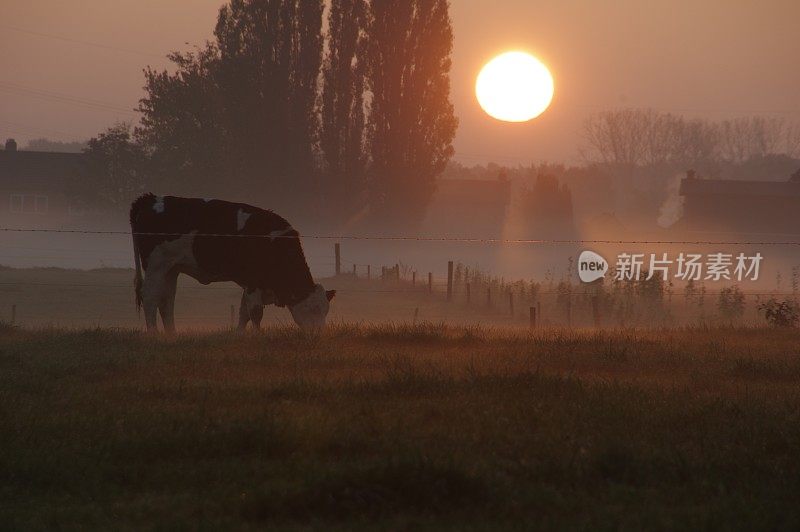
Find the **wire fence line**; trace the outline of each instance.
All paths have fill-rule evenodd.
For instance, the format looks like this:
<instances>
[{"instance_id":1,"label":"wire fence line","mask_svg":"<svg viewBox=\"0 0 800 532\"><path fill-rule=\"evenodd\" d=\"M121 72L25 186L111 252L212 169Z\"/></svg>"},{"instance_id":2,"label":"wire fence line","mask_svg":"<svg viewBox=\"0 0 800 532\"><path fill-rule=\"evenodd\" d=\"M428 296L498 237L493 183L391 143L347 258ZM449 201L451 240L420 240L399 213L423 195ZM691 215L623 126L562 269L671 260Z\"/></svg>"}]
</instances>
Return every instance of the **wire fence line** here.
<instances>
[{"instance_id":1,"label":"wire fence line","mask_svg":"<svg viewBox=\"0 0 800 532\"><path fill-rule=\"evenodd\" d=\"M326 235L314 234L300 235L262 234L192 233L174 232L135 232L119 230L94 230L31 228L16 228L0 227L0 232L9 233L43 233L66 234L142 236L185 236L223 238L307 239L336 240L394 241L446 242L489 244L633 244L666 245L678 244L695 245L752 245L775 246L800 246L800 240L707 240L697 239L693 240L633 239L518 239L467 237L400 235Z\"/></svg>"}]
</instances>

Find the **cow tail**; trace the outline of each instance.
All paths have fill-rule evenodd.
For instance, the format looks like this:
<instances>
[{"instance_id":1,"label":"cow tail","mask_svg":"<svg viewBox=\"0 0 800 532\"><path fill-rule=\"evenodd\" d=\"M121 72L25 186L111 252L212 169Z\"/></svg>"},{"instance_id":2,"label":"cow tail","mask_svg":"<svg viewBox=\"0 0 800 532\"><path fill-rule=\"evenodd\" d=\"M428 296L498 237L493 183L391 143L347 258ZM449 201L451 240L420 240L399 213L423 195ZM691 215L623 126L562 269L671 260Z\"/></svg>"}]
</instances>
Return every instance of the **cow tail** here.
<instances>
[{"instance_id":1,"label":"cow tail","mask_svg":"<svg viewBox=\"0 0 800 532\"><path fill-rule=\"evenodd\" d=\"M131 226L135 265L135 275L134 279L135 297L137 312L140 312L142 305L142 275L141 260L136 236L133 230L133 226Z\"/></svg>"}]
</instances>

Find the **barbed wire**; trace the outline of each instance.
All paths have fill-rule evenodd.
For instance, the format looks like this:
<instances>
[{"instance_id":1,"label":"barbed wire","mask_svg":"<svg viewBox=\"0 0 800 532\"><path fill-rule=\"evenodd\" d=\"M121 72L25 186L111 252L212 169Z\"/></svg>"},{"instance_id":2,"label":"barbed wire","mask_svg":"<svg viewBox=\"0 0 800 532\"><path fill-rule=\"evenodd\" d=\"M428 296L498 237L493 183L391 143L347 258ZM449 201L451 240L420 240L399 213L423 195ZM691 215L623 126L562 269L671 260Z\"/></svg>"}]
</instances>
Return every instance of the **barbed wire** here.
<instances>
[{"instance_id":1,"label":"barbed wire","mask_svg":"<svg viewBox=\"0 0 800 532\"><path fill-rule=\"evenodd\" d=\"M665 245L679 244L694 245L800 246L800 241L789 240L779 241L757 240L671 240L655 239L651 240L615 239L515 239L472 237L395 235L324 235L312 234L296 236L292 235L249 234L164 232L134 232L118 230L95 230L0 227L0 232L72 234L102 235L149 236L167 236L178 237L183 236L225 238L308 239L331 240L396 241L443 242L475 243L482 244L632 244Z\"/></svg>"}]
</instances>

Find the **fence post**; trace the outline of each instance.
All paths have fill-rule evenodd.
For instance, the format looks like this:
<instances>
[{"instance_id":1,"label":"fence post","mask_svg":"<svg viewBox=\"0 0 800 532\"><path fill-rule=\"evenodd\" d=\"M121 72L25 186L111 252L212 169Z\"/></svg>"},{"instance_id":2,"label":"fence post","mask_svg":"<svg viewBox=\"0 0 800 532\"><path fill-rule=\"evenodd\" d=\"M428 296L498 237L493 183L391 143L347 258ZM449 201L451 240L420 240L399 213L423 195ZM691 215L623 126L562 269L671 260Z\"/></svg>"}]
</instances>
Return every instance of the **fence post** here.
<instances>
[{"instance_id":1,"label":"fence post","mask_svg":"<svg viewBox=\"0 0 800 532\"><path fill-rule=\"evenodd\" d=\"M11 307L11 325L15 325L16 319L16 304L12 304Z\"/></svg>"},{"instance_id":2,"label":"fence post","mask_svg":"<svg viewBox=\"0 0 800 532\"><path fill-rule=\"evenodd\" d=\"M535 329L536 328L536 324L537 312L536 307L531 306L530 308L529 306L529 326L531 330Z\"/></svg>"},{"instance_id":3,"label":"fence post","mask_svg":"<svg viewBox=\"0 0 800 532\"><path fill-rule=\"evenodd\" d=\"M341 262L340 247L340 243L336 242L338 243L335 243L335 272L337 276L341 274Z\"/></svg>"},{"instance_id":4,"label":"fence post","mask_svg":"<svg viewBox=\"0 0 800 532\"><path fill-rule=\"evenodd\" d=\"M231 327L234 328L236 327L236 318L235 307L232 303L230 306L230 317Z\"/></svg>"},{"instance_id":5,"label":"fence post","mask_svg":"<svg viewBox=\"0 0 800 532\"><path fill-rule=\"evenodd\" d=\"M433 279L432 272L429 272L428 275L428 292L431 293L432 293L433 289Z\"/></svg>"},{"instance_id":6,"label":"fence post","mask_svg":"<svg viewBox=\"0 0 800 532\"><path fill-rule=\"evenodd\" d=\"M357 278L357 273L356 264L353 264L353 277L356 278Z\"/></svg>"},{"instance_id":7,"label":"fence post","mask_svg":"<svg viewBox=\"0 0 800 532\"><path fill-rule=\"evenodd\" d=\"M447 285L447 298L446 298L448 302L452 300L453 286L453 261L448 261Z\"/></svg>"},{"instance_id":8,"label":"fence post","mask_svg":"<svg viewBox=\"0 0 800 532\"><path fill-rule=\"evenodd\" d=\"M513 318L514 314L514 296L513 291L509 291L509 306L510 314Z\"/></svg>"},{"instance_id":9,"label":"fence post","mask_svg":"<svg viewBox=\"0 0 800 532\"><path fill-rule=\"evenodd\" d=\"M412 274L412 287L415 287L416 283L416 271L413 271Z\"/></svg>"},{"instance_id":10,"label":"fence post","mask_svg":"<svg viewBox=\"0 0 800 532\"><path fill-rule=\"evenodd\" d=\"M400 280L400 273L399 264L396 263L394 268L395 276L395 280L399 282Z\"/></svg>"},{"instance_id":11,"label":"fence post","mask_svg":"<svg viewBox=\"0 0 800 532\"><path fill-rule=\"evenodd\" d=\"M486 292L487 302L487 307L491 308L492 304L491 299L491 288L487 288L487 294Z\"/></svg>"},{"instance_id":12,"label":"fence post","mask_svg":"<svg viewBox=\"0 0 800 532\"><path fill-rule=\"evenodd\" d=\"M466 302L469 306L471 299L471 290L470 283L466 283L465 285L466 293Z\"/></svg>"}]
</instances>

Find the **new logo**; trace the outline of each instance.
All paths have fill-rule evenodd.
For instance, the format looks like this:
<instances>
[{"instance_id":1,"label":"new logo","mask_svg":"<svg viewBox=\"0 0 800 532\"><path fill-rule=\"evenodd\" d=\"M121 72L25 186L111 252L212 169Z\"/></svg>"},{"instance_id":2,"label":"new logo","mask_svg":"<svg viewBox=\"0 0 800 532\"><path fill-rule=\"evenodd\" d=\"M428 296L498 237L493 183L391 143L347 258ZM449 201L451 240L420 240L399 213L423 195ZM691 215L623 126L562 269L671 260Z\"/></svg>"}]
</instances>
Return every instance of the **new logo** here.
<instances>
[{"instance_id":1,"label":"new logo","mask_svg":"<svg viewBox=\"0 0 800 532\"><path fill-rule=\"evenodd\" d=\"M593 251L585 250L580 254L578 262L578 274L581 281L585 283L590 283L604 277L609 268L608 262L601 256Z\"/></svg>"}]
</instances>

